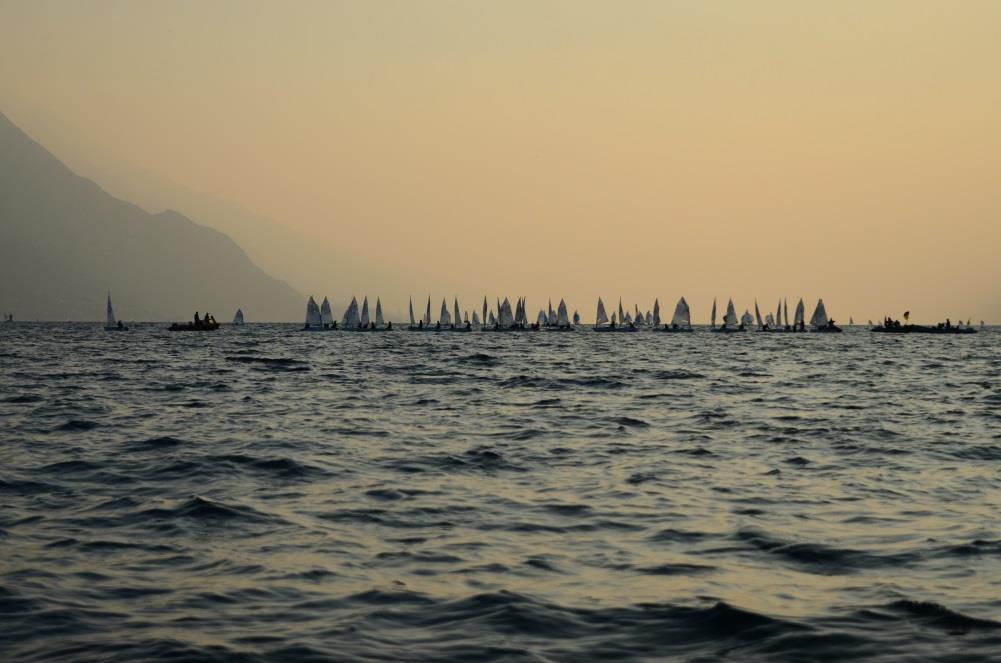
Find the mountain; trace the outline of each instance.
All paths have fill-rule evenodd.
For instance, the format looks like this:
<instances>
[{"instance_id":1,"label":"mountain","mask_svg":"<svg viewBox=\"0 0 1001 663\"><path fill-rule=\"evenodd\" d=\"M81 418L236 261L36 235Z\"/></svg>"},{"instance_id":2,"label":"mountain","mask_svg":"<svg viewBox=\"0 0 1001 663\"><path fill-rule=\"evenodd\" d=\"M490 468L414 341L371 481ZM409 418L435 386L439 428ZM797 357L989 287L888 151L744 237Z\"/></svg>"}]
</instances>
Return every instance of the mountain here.
<instances>
[{"instance_id":1,"label":"mountain","mask_svg":"<svg viewBox=\"0 0 1001 663\"><path fill-rule=\"evenodd\" d=\"M269 273L279 275L300 293L329 296L335 312L343 311L352 295L381 295L386 314L399 321L405 312L406 300L413 287L413 276L407 269L377 257L348 250L328 236L306 234L231 200L181 184L166 176L130 162L113 150L88 138L86 128L72 125L37 111L24 116L22 124L38 137L74 171L93 180L112 195L131 202L152 213L169 208L222 232L236 241L253 262Z\"/></svg>"},{"instance_id":2,"label":"mountain","mask_svg":"<svg viewBox=\"0 0 1001 663\"><path fill-rule=\"evenodd\" d=\"M66 320L97 320L103 318L105 292L111 290L119 316L127 320L187 320L195 311L210 312L221 321L229 319L237 307L242 307L249 321L299 320L304 308L304 298L283 281L275 280L254 264L233 239L169 209L153 215L131 203L115 198L90 180L77 175L0 113L0 311L14 313L16 319Z\"/></svg>"}]
</instances>

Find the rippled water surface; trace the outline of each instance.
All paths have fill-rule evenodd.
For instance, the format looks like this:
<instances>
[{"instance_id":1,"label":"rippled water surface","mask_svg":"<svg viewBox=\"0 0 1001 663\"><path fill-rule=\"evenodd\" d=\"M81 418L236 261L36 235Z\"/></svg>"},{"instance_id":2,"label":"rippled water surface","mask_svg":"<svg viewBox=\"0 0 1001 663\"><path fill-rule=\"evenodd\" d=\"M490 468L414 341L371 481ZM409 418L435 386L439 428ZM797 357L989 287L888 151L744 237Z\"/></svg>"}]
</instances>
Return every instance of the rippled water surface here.
<instances>
[{"instance_id":1,"label":"rippled water surface","mask_svg":"<svg viewBox=\"0 0 1001 663\"><path fill-rule=\"evenodd\" d=\"M409 660L762 659L991 659L1001 653L1001 331L959 337L886 337L855 329L840 335L526 333L522 334L298 333L293 326L251 326L208 334L170 334L154 324L111 335L90 325L14 325L0 326L0 658L8 660Z\"/></svg>"}]
</instances>

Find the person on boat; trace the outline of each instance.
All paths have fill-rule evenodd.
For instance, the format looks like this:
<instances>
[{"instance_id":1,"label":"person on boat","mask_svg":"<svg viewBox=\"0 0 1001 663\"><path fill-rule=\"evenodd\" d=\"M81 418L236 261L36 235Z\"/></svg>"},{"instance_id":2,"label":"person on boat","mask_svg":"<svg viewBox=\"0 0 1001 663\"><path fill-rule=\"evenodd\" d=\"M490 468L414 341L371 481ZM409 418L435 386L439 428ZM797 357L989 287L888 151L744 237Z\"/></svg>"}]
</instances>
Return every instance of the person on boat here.
<instances>
[{"instance_id":1,"label":"person on boat","mask_svg":"<svg viewBox=\"0 0 1001 663\"><path fill-rule=\"evenodd\" d=\"M387 331L392 330L392 323L391 321L387 323L386 328Z\"/></svg>"},{"instance_id":2,"label":"person on boat","mask_svg":"<svg viewBox=\"0 0 1001 663\"><path fill-rule=\"evenodd\" d=\"M194 326L198 326L200 322L199 313L196 311L194 314Z\"/></svg>"},{"instance_id":3,"label":"person on boat","mask_svg":"<svg viewBox=\"0 0 1001 663\"><path fill-rule=\"evenodd\" d=\"M947 329L951 329L952 327L951 323L951 319L947 318L946 322L945 323L945 328Z\"/></svg>"},{"instance_id":4,"label":"person on boat","mask_svg":"<svg viewBox=\"0 0 1001 663\"><path fill-rule=\"evenodd\" d=\"M117 324L118 329L123 329L124 327L123 323L120 319L119 321L118 319Z\"/></svg>"},{"instance_id":5,"label":"person on boat","mask_svg":"<svg viewBox=\"0 0 1001 663\"><path fill-rule=\"evenodd\" d=\"M743 321L742 321L739 326L738 329L740 331L744 331L745 329L745 325Z\"/></svg>"},{"instance_id":6,"label":"person on boat","mask_svg":"<svg viewBox=\"0 0 1001 663\"><path fill-rule=\"evenodd\" d=\"M440 331L441 327L441 323L440 320L436 323L435 327L436 331Z\"/></svg>"},{"instance_id":7,"label":"person on boat","mask_svg":"<svg viewBox=\"0 0 1001 663\"><path fill-rule=\"evenodd\" d=\"M418 329L423 329L424 324L423 319L418 322Z\"/></svg>"},{"instance_id":8,"label":"person on boat","mask_svg":"<svg viewBox=\"0 0 1001 663\"><path fill-rule=\"evenodd\" d=\"M467 331L471 331L471 323L468 319L465 323L465 328Z\"/></svg>"}]
</instances>

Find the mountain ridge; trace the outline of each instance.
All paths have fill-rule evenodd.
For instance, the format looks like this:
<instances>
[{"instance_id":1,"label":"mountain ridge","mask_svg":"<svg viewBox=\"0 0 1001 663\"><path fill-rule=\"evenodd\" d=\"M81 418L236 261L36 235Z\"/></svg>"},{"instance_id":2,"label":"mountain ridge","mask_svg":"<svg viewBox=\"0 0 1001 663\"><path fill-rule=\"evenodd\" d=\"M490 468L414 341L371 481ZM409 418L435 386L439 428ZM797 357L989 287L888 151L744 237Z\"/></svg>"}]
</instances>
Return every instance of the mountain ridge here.
<instances>
[{"instance_id":1,"label":"mountain ridge","mask_svg":"<svg viewBox=\"0 0 1001 663\"><path fill-rule=\"evenodd\" d=\"M295 321L301 314L305 299L285 282L272 277L255 264L231 237L171 209L151 214L134 203L114 197L92 180L76 174L50 151L0 113L0 310L14 313L16 319L101 320L105 293L111 291L120 318L156 321L188 319L195 310L212 312L219 320L227 319L240 306L251 320Z\"/></svg>"}]
</instances>

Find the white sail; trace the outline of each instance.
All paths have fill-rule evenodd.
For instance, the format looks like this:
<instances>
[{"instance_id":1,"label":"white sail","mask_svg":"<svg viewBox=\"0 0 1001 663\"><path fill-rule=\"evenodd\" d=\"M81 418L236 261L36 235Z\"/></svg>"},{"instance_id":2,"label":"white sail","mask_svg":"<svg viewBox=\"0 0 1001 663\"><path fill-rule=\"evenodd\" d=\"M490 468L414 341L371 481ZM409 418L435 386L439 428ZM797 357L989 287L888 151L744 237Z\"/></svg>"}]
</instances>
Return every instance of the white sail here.
<instances>
[{"instance_id":1,"label":"white sail","mask_svg":"<svg viewBox=\"0 0 1001 663\"><path fill-rule=\"evenodd\" d=\"M416 325L414 314L412 297L410 297L409 306L409 323L411 327Z\"/></svg>"},{"instance_id":2,"label":"white sail","mask_svg":"<svg viewBox=\"0 0 1001 663\"><path fill-rule=\"evenodd\" d=\"M671 322L672 326L676 326L685 329L690 328L691 324L689 307L684 297L681 297L676 306ZM715 318L712 323L715 324Z\"/></svg>"},{"instance_id":3,"label":"white sail","mask_svg":"<svg viewBox=\"0 0 1001 663\"><path fill-rule=\"evenodd\" d=\"M617 324L616 312L613 312L611 318L611 323L613 326Z\"/></svg>"},{"instance_id":4,"label":"white sail","mask_svg":"<svg viewBox=\"0 0 1001 663\"><path fill-rule=\"evenodd\" d=\"M661 325L661 321L659 299L655 299L654 309L653 307L652 322L651 320L653 326L658 327Z\"/></svg>"},{"instance_id":5,"label":"white sail","mask_svg":"<svg viewBox=\"0 0 1001 663\"><path fill-rule=\"evenodd\" d=\"M486 321L488 317L488 308L487 299L485 295L484 297L482 311L482 318L485 322Z\"/></svg>"},{"instance_id":6,"label":"white sail","mask_svg":"<svg viewBox=\"0 0 1001 663\"><path fill-rule=\"evenodd\" d=\"M546 324L552 325L555 324L555 312L552 306L551 298L548 302L548 308L546 316Z\"/></svg>"},{"instance_id":7,"label":"white sail","mask_svg":"<svg viewBox=\"0 0 1001 663\"><path fill-rule=\"evenodd\" d=\"M353 295L351 301L342 318L342 328L349 329L353 329L357 328L359 324L358 305L355 297Z\"/></svg>"},{"instance_id":8,"label":"white sail","mask_svg":"<svg viewBox=\"0 0 1001 663\"><path fill-rule=\"evenodd\" d=\"M424 326L426 327L430 326L431 322L431 300L429 295L427 302L426 312L425 312L423 320Z\"/></svg>"},{"instance_id":9,"label":"white sail","mask_svg":"<svg viewBox=\"0 0 1001 663\"><path fill-rule=\"evenodd\" d=\"M747 309L741 317L741 324L747 327L754 323L754 318Z\"/></svg>"},{"instance_id":10,"label":"white sail","mask_svg":"<svg viewBox=\"0 0 1001 663\"><path fill-rule=\"evenodd\" d=\"M369 308L368 303L367 296L365 296L363 302L360 320L361 327L368 328L370 324Z\"/></svg>"},{"instance_id":11,"label":"white sail","mask_svg":"<svg viewBox=\"0 0 1001 663\"><path fill-rule=\"evenodd\" d=\"M654 325L652 313L648 310L645 315L645 323L648 325Z\"/></svg>"},{"instance_id":12,"label":"white sail","mask_svg":"<svg viewBox=\"0 0 1001 663\"><path fill-rule=\"evenodd\" d=\"M478 326L482 323L481 322L479 318L478 312L474 310L472 315L472 319L471 324L474 326Z\"/></svg>"},{"instance_id":13,"label":"white sail","mask_svg":"<svg viewBox=\"0 0 1001 663\"><path fill-rule=\"evenodd\" d=\"M498 319L499 325L503 328L509 328L516 323L515 322L511 307L509 300L506 298L499 307Z\"/></svg>"},{"instance_id":14,"label":"white sail","mask_svg":"<svg viewBox=\"0 0 1001 663\"><path fill-rule=\"evenodd\" d=\"M596 320L595 325L601 325L607 323L609 319L605 310L605 307L601 298L599 297L597 305Z\"/></svg>"},{"instance_id":15,"label":"white sail","mask_svg":"<svg viewBox=\"0 0 1001 663\"><path fill-rule=\"evenodd\" d=\"M244 315L241 309L238 308L234 316L233 325L237 326L241 326L245 324L244 321Z\"/></svg>"},{"instance_id":16,"label":"white sail","mask_svg":"<svg viewBox=\"0 0 1001 663\"><path fill-rule=\"evenodd\" d=\"M805 322L805 306L801 297L795 309L794 326L795 328L799 328L801 324Z\"/></svg>"},{"instance_id":17,"label":"white sail","mask_svg":"<svg viewBox=\"0 0 1001 663\"><path fill-rule=\"evenodd\" d=\"M376 315L375 322L378 327L381 327L385 325L381 303L381 299L377 297L376 311Z\"/></svg>"},{"instance_id":18,"label":"white sail","mask_svg":"<svg viewBox=\"0 0 1001 663\"><path fill-rule=\"evenodd\" d=\"M106 327L112 328L117 326L117 321L114 312L109 292L107 297L106 316Z\"/></svg>"},{"instance_id":19,"label":"white sail","mask_svg":"<svg viewBox=\"0 0 1001 663\"><path fill-rule=\"evenodd\" d=\"M623 324L625 320L625 316L622 304L621 297L618 306L618 320Z\"/></svg>"},{"instance_id":20,"label":"white sail","mask_svg":"<svg viewBox=\"0 0 1001 663\"><path fill-rule=\"evenodd\" d=\"M758 327L763 329L764 324L760 312L757 301L755 299L755 319Z\"/></svg>"},{"instance_id":21,"label":"white sail","mask_svg":"<svg viewBox=\"0 0 1001 663\"><path fill-rule=\"evenodd\" d=\"M516 323L522 326L528 326L529 323L527 315L527 303L525 297L519 297L515 318Z\"/></svg>"},{"instance_id":22,"label":"white sail","mask_svg":"<svg viewBox=\"0 0 1001 663\"><path fill-rule=\"evenodd\" d=\"M487 321L489 325L493 326L497 324L497 319L495 316L493 311L490 311L488 317L488 321Z\"/></svg>"},{"instance_id":23,"label":"white sail","mask_svg":"<svg viewBox=\"0 0 1001 663\"><path fill-rule=\"evenodd\" d=\"M788 306L787 299L783 299L783 308L784 326L788 327L789 325Z\"/></svg>"},{"instance_id":24,"label":"white sail","mask_svg":"<svg viewBox=\"0 0 1001 663\"><path fill-rule=\"evenodd\" d=\"M443 328L452 324L452 320L445 300L443 299L440 311L439 318L439 322Z\"/></svg>"},{"instance_id":25,"label":"white sail","mask_svg":"<svg viewBox=\"0 0 1001 663\"><path fill-rule=\"evenodd\" d=\"M724 319L724 323L727 329L736 329L739 325L739 321L731 298L728 302L726 313Z\"/></svg>"},{"instance_id":26,"label":"white sail","mask_svg":"<svg viewBox=\"0 0 1001 663\"><path fill-rule=\"evenodd\" d=\"M320 311L313 297L310 295L307 305L307 311L305 325L311 328L317 328L322 327Z\"/></svg>"},{"instance_id":27,"label":"white sail","mask_svg":"<svg viewBox=\"0 0 1001 663\"><path fill-rule=\"evenodd\" d=\"M570 324L568 317L565 301L561 298L557 311L557 317L556 324L561 327L568 327Z\"/></svg>"},{"instance_id":28,"label":"white sail","mask_svg":"<svg viewBox=\"0 0 1001 663\"><path fill-rule=\"evenodd\" d=\"M769 313L768 313L765 318L765 324L770 328L774 328L775 325L774 318L773 314Z\"/></svg>"},{"instance_id":29,"label":"white sail","mask_svg":"<svg viewBox=\"0 0 1001 663\"><path fill-rule=\"evenodd\" d=\"M329 300L325 296L320 309L322 327L332 324L333 320L331 310L331 306Z\"/></svg>"},{"instance_id":30,"label":"white sail","mask_svg":"<svg viewBox=\"0 0 1001 663\"><path fill-rule=\"evenodd\" d=\"M826 313L826 309L822 299L820 299L812 316L810 321L811 327L818 328L826 327L828 323L828 317Z\"/></svg>"},{"instance_id":31,"label":"white sail","mask_svg":"<svg viewBox=\"0 0 1001 663\"><path fill-rule=\"evenodd\" d=\"M622 318L622 323L624 324L628 324L632 323L632 319L631 314L627 313L626 313L624 318Z\"/></svg>"},{"instance_id":32,"label":"white sail","mask_svg":"<svg viewBox=\"0 0 1001 663\"><path fill-rule=\"evenodd\" d=\"M454 300L454 324L458 325L462 323L462 318L459 307L457 297Z\"/></svg>"},{"instance_id":33,"label":"white sail","mask_svg":"<svg viewBox=\"0 0 1001 663\"><path fill-rule=\"evenodd\" d=\"M775 315L775 323L780 326L782 325L782 303L781 298L778 303Z\"/></svg>"},{"instance_id":34,"label":"white sail","mask_svg":"<svg viewBox=\"0 0 1001 663\"><path fill-rule=\"evenodd\" d=\"M713 304L711 312L711 325L714 329L716 326L716 314L717 308L716 303L716 299L714 298Z\"/></svg>"},{"instance_id":35,"label":"white sail","mask_svg":"<svg viewBox=\"0 0 1001 663\"><path fill-rule=\"evenodd\" d=\"M546 314L541 308L537 317L537 324L541 327L548 325L548 319Z\"/></svg>"}]
</instances>

